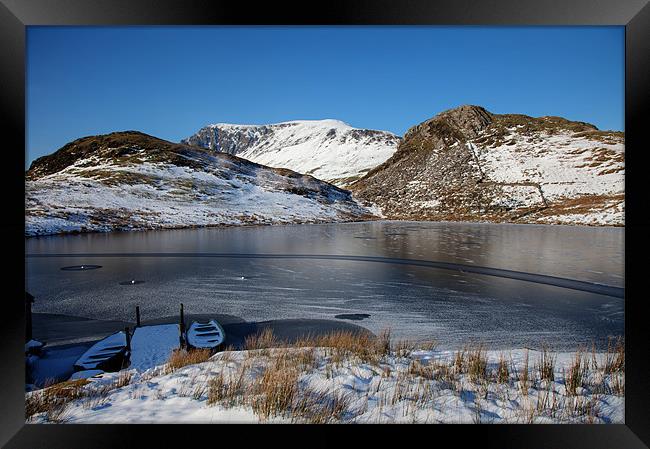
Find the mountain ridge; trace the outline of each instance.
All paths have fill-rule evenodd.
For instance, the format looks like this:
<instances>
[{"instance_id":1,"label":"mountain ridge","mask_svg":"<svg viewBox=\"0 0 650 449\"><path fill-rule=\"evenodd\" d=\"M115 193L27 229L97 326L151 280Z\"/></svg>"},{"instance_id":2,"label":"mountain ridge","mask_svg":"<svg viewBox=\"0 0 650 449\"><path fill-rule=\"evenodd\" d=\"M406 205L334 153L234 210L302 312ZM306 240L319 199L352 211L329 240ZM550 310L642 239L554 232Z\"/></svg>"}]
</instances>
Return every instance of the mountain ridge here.
<instances>
[{"instance_id":1,"label":"mountain ridge","mask_svg":"<svg viewBox=\"0 0 650 449\"><path fill-rule=\"evenodd\" d=\"M378 206L388 219L476 221L624 225L624 133L598 130L594 125L553 116L535 118L521 114L494 114L479 106L465 105L443 112L409 129L394 154L349 187L361 201Z\"/></svg>"},{"instance_id":2,"label":"mountain ridge","mask_svg":"<svg viewBox=\"0 0 650 449\"><path fill-rule=\"evenodd\" d=\"M160 229L201 226L352 221L374 218L372 212L356 203L349 192L313 177L282 168L271 168L229 154L212 152L198 147L170 142L136 131L128 131L81 138L66 144L54 153L34 160L26 174L26 235L119 230Z\"/></svg>"},{"instance_id":3,"label":"mountain ridge","mask_svg":"<svg viewBox=\"0 0 650 449\"><path fill-rule=\"evenodd\" d=\"M403 138L385 132L353 128L340 120L295 120L269 125L212 124L202 128L206 133L175 143L133 130L79 138L68 143L54 153L34 160L26 172L26 235L71 232L256 224L332 222L376 219L567 224L624 226L624 132L602 131L592 124L554 116L532 117L521 114L495 114L477 105L465 105L442 112L408 129ZM290 150L321 149L350 139L354 142L345 148L347 156L357 156L356 166L332 153L333 169L321 158L315 162L322 165L305 174L286 168L274 168L230 154L296 154ZM350 192L312 175L319 172L343 174L352 164L352 176L332 180L348 187ZM293 147L284 147L277 142L291 143ZM381 157L367 157L378 150ZM203 147L192 143L202 139ZM243 141L246 150L237 147ZM270 133L275 140L264 137Z\"/></svg>"},{"instance_id":4,"label":"mountain ridge","mask_svg":"<svg viewBox=\"0 0 650 449\"><path fill-rule=\"evenodd\" d=\"M384 131L355 128L342 121L334 119L322 120L296 120L264 125L244 125L220 123L205 126L180 143L196 145L213 151L234 154L249 160L269 166L287 168L303 173L313 175L318 178L342 187L361 177L368 171L385 160L393 154L401 138L391 133Z\"/></svg>"}]
</instances>

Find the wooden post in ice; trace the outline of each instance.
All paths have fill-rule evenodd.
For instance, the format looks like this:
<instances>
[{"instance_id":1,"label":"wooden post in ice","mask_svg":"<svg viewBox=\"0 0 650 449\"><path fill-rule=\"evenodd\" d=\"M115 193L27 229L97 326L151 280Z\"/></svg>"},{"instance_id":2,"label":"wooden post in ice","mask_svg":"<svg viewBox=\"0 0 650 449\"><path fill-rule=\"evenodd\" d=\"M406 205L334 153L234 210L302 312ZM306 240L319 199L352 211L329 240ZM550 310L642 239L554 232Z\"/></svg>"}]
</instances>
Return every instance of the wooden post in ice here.
<instances>
[{"instance_id":1,"label":"wooden post in ice","mask_svg":"<svg viewBox=\"0 0 650 449\"><path fill-rule=\"evenodd\" d=\"M140 310L139 306L136 306L136 327L140 327L141 325L140 314Z\"/></svg>"},{"instance_id":2,"label":"wooden post in ice","mask_svg":"<svg viewBox=\"0 0 650 449\"><path fill-rule=\"evenodd\" d=\"M131 336L129 327L125 327L126 345L126 347L127 351L131 352Z\"/></svg>"},{"instance_id":3,"label":"wooden post in ice","mask_svg":"<svg viewBox=\"0 0 650 449\"><path fill-rule=\"evenodd\" d=\"M182 302L180 305L180 317L179 330L180 334L179 338L180 342L180 348L184 348L185 344L184 336L185 332L184 311L184 307Z\"/></svg>"}]
</instances>

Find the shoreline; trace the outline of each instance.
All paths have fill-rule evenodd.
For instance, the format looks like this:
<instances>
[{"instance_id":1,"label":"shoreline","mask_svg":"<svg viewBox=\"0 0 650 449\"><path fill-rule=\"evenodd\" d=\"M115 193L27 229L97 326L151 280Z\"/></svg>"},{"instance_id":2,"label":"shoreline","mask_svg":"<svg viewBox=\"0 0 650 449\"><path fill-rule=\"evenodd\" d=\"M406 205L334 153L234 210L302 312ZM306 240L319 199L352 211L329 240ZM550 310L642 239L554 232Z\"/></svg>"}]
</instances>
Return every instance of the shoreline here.
<instances>
[{"instance_id":1,"label":"shoreline","mask_svg":"<svg viewBox=\"0 0 650 449\"><path fill-rule=\"evenodd\" d=\"M371 331L362 326L344 321L323 319L283 319L259 321L247 321L240 317L232 315L216 314L185 314L185 321L187 326L193 321L206 321L210 319L216 319L222 326L226 334L225 346L241 347L247 337L268 328L278 337L292 341L306 335L319 336L335 331L349 331L374 335ZM114 320L99 320L69 315L33 312L33 333L34 339L47 343L46 348L55 347L66 347L83 343L89 343L98 341L112 333L122 330L127 326L132 329L136 326L134 322ZM141 326L164 324L174 324L179 322L179 316L176 315L141 321Z\"/></svg>"},{"instance_id":2,"label":"shoreline","mask_svg":"<svg viewBox=\"0 0 650 449\"><path fill-rule=\"evenodd\" d=\"M379 218L374 220L370 219L343 221L291 223L271 223L231 224L225 223L221 224L197 225L171 227L151 228L110 229L108 230L76 230L54 233L32 234L25 234L23 238L27 239L47 237L60 237L77 236L91 234L125 233L142 232L177 231L203 229L221 229L237 227L238 228L294 226L314 225L319 226L325 225L363 223L386 222L415 223L461 224L466 225L478 224L483 225L500 225L533 226L570 227L605 228L625 228L625 224L588 224L582 223L578 224L560 223L527 223L503 221L483 221L479 220L473 221L429 220L407 220Z\"/></svg>"},{"instance_id":3,"label":"shoreline","mask_svg":"<svg viewBox=\"0 0 650 449\"><path fill-rule=\"evenodd\" d=\"M136 327L134 322L114 320L100 320L68 315L45 313L33 313L33 338L46 344L42 356L36 360L32 372L34 384L41 385L48 381L65 381L74 373L73 364L80 356L94 344L109 335L118 331L123 331L127 326L132 330ZM193 321L217 320L224 329L226 336L224 347L239 351L244 349L246 338L260 333L268 329L279 338L291 343L305 336L315 337L341 331L376 337L371 331L355 324L340 321L321 319L287 319L249 322L239 317L223 314L185 314L185 322L188 326ZM168 324L176 324L179 320L178 315L142 321L141 326Z\"/></svg>"}]
</instances>

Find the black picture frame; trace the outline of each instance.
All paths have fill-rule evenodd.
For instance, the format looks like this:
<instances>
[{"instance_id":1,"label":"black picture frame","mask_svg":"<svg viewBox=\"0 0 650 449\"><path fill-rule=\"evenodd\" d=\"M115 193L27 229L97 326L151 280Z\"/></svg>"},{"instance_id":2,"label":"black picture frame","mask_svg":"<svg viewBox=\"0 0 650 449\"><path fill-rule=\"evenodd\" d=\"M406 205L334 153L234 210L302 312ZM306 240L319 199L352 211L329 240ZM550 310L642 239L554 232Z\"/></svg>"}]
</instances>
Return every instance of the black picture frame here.
<instances>
[{"instance_id":1,"label":"black picture frame","mask_svg":"<svg viewBox=\"0 0 650 449\"><path fill-rule=\"evenodd\" d=\"M647 209L645 175L648 158L644 135L648 106L650 71L650 6L646 0L518 0L482 1L463 0L355 1L320 4L268 2L253 6L247 2L184 0L0 0L0 48L2 123L7 127L4 136L2 188L4 209L0 222L6 258L0 350L2 354L0 417L0 444L9 448L50 448L155 446L179 438L189 445L204 437L221 444L272 444L326 447L350 444L352 438L371 444L387 445L390 438L396 438L395 444L446 444L497 447L580 447L599 448L646 447L650 442L649 356L643 285L650 228ZM481 426L464 425L420 426L377 425L359 426L252 426L245 428L214 428L210 426L120 425L26 425L24 417L24 312L23 303L25 271L24 258L24 172L25 124L25 27L35 25L208 25L252 25L623 25L626 31L625 124L626 141L625 322L627 367L626 371L625 424L600 426L578 425L503 425Z\"/></svg>"}]
</instances>

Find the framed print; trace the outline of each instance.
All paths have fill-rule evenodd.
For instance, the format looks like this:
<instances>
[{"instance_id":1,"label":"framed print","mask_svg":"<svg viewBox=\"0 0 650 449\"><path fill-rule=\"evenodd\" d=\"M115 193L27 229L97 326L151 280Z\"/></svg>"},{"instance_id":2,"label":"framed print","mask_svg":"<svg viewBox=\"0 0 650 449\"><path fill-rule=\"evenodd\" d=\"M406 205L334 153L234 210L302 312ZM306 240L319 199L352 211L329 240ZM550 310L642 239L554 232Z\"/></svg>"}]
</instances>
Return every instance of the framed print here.
<instances>
[{"instance_id":1,"label":"framed print","mask_svg":"<svg viewBox=\"0 0 650 449\"><path fill-rule=\"evenodd\" d=\"M406 435L455 438L460 444L523 447L647 447L648 371L642 288L647 225L643 117L647 114L648 5L644 2L432 2L351 2L310 12L299 5L244 6L198 2L2 1L3 111L8 126L5 233L9 247L4 342L2 443L9 447L132 447L142 437L150 446L176 433L191 441L223 434L243 442L277 440L330 447L348 441L403 441Z\"/></svg>"}]
</instances>

